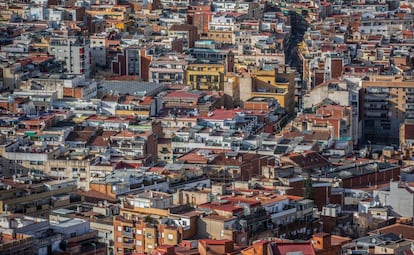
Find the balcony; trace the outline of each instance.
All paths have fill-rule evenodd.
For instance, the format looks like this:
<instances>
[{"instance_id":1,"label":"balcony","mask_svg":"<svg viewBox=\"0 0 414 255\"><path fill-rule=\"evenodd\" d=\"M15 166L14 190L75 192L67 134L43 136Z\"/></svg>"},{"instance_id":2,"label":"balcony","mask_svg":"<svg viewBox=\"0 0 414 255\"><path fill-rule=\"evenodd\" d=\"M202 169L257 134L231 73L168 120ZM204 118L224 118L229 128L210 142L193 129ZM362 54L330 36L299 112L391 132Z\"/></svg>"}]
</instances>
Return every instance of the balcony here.
<instances>
[{"instance_id":1,"label":"balcony","mask_svg":"<svg viewBox=\"0 0 414 255\"><path fill-rule=\"evenodd\" d=\"M87 240L95 239L97 237L98 233L97 231L93 230L91 231L90 231L81 235L69 238L69 239L66 241L75 243Z\"/></svg>"},{"instance_id":2,"label":"balcony","mask_svg":"<svg viewBox=\"0 0 414 255\"><path fill-rule=\"evenodd\" d=\"M372 95L366 95L364 98L366 102L381 102L385 103L387 102L387 98L386 96Z\"/></svg>"},{"instance_id":3,"label":"balcony","mask_svg":"<svg viewBox=\"0 0 414 255\"><path fill-rule=\"evenodd\" d=\"M132 238L133 236L133 232L126 231L122 231L122 235L125 237L127 237Z\"/></svg>"},{"instance_id":4,"label":"balcony","mask_svg":"<svg viewBox=\"0 0 414 255\"><path fill-rule=\"evenodd\" d=\"M374 119L388 118L388 115L380 112L368 112L364 114L364 116L365 118Z\"/></svg>"},{"instance_id":5,"label":"balcony","mask_svg":"<svg viewBox=\"0 0 414 255\"><path fill-rule=\"evenodd\" d=\"M389 109L388 107L366 107L365 110L370 111L383 111L387 112Z\"/></svg>"},{"instance_id":6,"label":"balcony","mask_svg":"<svg viewBox=\"0 0 414 255\"><path fill-rule=\"evenodd\" d=\"M129 243L124 242L122 245L124 248L130 249L134 249L134 243L133 242Z\"/></svg>"},{"instance_id":7,"label":"balcony","mask_svg":"<svg viewBox=\"0 0 414 255\"><path fill-rule=\"evenodd\" d=\"M172 142L179 143L187 143L191 141L192 142L194 142L194 139L184 138L178 137L180 136L176 136L172 138Z\"/></svg>"},{"instance_id":8,"label":"balcony","mask_svg":"<svg viewBox=\"0 0 414 255\"><path fill-rule=\"evenodd\" d=\"M388 88L384 88L370 87L371 88L367 88L366 91L367 93L372 94L385 94L389 92L390 90Z\"/></svg>"}]
</instances>

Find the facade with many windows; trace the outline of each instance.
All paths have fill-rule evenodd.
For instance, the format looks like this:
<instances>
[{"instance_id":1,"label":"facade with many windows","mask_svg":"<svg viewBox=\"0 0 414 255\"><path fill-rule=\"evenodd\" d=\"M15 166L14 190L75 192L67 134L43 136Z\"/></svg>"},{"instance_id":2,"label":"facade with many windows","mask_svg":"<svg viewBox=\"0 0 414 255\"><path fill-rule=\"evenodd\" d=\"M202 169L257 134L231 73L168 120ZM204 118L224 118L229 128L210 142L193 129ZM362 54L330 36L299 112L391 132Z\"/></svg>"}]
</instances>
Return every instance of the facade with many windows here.
<instances>
[{"instance_id":1,"label":"facade with many windows","mask_svg":"<svg viewBox=\"0 0 414 255\"><path fill-rule=\"evenodd\" d=\"M218 63L198 63L194 64L189 64L187 69L186 78L186 83L191 86L195 90L222 90L222 84L224 76L224 64Z\"/></svg>"},{"instance_id":2,"label":"facade with many windows","mask_svg":"<svg viewBox=\"0 0 414 255\"><path fill-rule=\"evenodd\" d=\"M398 136L400 125L405 119L414 119L414 82L411 82L396 80L390 77L389 81L383 80L379 80L363 81L362 98L363 137L365 137L368 141L375 142L375 139L383 139L388 136L389 143L398 143Z\"/></svg>"}]
</instances>

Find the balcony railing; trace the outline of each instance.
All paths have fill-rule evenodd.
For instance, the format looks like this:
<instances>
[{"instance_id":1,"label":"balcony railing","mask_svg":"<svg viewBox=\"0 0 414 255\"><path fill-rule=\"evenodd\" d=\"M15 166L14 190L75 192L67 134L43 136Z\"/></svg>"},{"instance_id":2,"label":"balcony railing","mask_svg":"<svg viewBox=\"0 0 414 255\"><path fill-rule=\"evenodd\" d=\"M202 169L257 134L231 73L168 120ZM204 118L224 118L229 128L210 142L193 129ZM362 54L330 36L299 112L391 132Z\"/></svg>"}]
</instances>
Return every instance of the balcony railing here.
<instances>
[{"instance_id":1,"label":"balcony railing","mask_svg":"<svg viewBox=\"0 0 414 255\"><path fill-rule=\"evenodd\" d=\"M125 248L130 249L134 249L134 243L133 242L129 243L125 243L124 241L123 246Z\"/></svg>"},{"instance_id":2,"label":"balcony railing","mask_svg":"<svg viewBox=\"0 0 414 255\"><path fill-rule=\"evenodd\" d=\"M387 107L367 107L364 109L371 111L387 111L390 109Z\"/></svg>"},{"instance_id":3,"label":"balcony railing","mask_svg":"<svg viewBox=\"0 0 414 255\"><path fill-rule=\"evenodd\" d=\"M132 238L133 237L133 233L128 231L123 231L122 234L123 236Z\"/></svg>"},{"instance_id":4,"label":"balcony railing","mask_svg":"<svg viewBox=\"0 0 414 255\"><path fill-rule=\"evenodd\" d=\"M388 114L382 112L374 111L367 111L366 113L365 111L364 117L369 118L388 118Z\"/></svg>"},{"instance_id":5,"label":"balcony railing","mask_svg":"<svg viewBox=\"0 0 414 255\"><path fill-rule=\"evenodd\" d=\"M382 96L380 97L377 95L373 96L365 96L365 98L364 98L366 102L385 102L383 103L387 102L387 97L382 97Z\"/></svg>"},{"instance_id":6,"label":"balcony railing","mask_svg":"<svg viewBox=\"0 0 414 255\"><path fill-rule=\"evenodd\" d=\"M271 216L272 220L282 217L284 217L288 215L296 213L297 210L296 207L292 207L294 208L291 208L277 212L271 214Z\"/></svg>"}]
</instances>

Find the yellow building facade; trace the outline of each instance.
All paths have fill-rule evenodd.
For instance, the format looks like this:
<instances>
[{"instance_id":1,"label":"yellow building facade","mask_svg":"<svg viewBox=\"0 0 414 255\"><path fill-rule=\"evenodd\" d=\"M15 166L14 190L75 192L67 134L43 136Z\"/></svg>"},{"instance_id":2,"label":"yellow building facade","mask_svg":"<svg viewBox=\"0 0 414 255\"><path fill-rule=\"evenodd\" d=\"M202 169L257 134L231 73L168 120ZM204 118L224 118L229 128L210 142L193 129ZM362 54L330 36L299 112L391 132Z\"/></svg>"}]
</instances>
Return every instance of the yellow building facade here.
<instances>
[{"instance_id":1,"label":"yellow building facade","mask_svg":"<svg viewBox=\"0 0 414 255\"><path fill-rule=\"evenodd\" d=\"M234 32L230 31L217 31L213 30L208 32L207 37L206 39L211 40L215 40L213 41L218 42L226 44L235 44L236 38Z\"/></svg>"},{"instance_id":2,"label":"yellow building facade","mask_svg":"<svg viewBox=\"0 0 414 255\"><path fill-rule=\"evenodd\" d=\"M224 64L219 64L204 63L200 64L189 64L186 73L186 84L190 86L195 90L223 90L223 82L225 67L224 69Z\"/></svg>"},{"instance_id":3,"label":"yellow building facade","mask_svg":"<svg viewBox=\"0 0 414 255\"><path fill-rule=\"evenodd\" d=\"M280 73L276 70L265 71L258 71L252 74L252 88L251 97L270 97L274 98L279 102L280 106L285 108L289 114L294 114L295 94L295 81L294 72L288 72Z\"/></svg>"},{"instance_id":4,"label":"yellow building facade","mask_svg":"<svg viewBox=\"0 0 414 255\"><path fill-rule=\"evenodd\" d=\"M93 5L90 10L86 10L86 13L92 16L103 16L107 18L108 19L113 20L126 21L129 17L131 10L129 6L120 6L122 5L114 6L109 6Z\"/></svg>"}]
</instances>

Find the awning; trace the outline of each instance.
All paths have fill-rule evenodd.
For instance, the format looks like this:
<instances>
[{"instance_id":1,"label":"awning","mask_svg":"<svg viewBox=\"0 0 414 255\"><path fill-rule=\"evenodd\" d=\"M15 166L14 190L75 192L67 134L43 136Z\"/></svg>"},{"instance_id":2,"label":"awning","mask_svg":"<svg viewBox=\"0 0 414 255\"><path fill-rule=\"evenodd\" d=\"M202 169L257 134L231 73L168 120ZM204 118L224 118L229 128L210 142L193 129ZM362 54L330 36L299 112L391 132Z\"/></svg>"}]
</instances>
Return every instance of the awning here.
<instances>
[{"instance_id":1,"label":"awning","mask_svg":"<svg viewBox=\"0 0 414 255\"><path fill-rule=\"evenodd\" d=\"M27 136L32 137L36 136L37 132L35 131L25 131L24 135L25 134Z\"/></svg>"}]
</instances>

